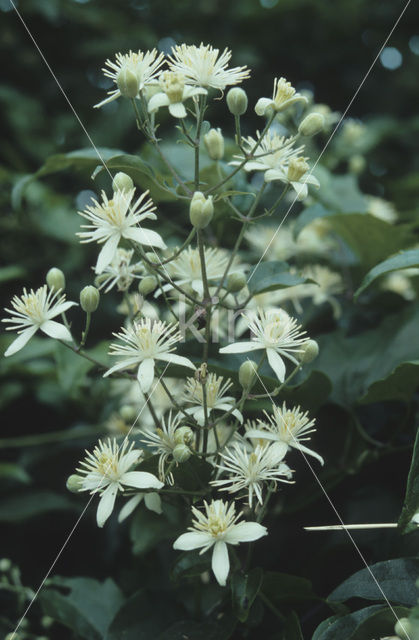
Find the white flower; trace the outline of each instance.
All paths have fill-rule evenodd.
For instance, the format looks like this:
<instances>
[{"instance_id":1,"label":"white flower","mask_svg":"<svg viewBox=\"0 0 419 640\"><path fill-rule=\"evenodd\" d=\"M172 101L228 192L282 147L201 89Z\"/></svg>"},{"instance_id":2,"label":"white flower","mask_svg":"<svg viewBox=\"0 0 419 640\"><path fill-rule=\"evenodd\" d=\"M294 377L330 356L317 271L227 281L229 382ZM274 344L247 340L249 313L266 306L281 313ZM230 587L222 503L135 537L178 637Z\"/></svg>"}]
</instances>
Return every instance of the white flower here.
<instances>
[{"instance_id":1,"label":"white flower","mask_svg":"<svg viewBox=\"0 0 419 640\"><path fill-rule=\"evenodd\" d=\"M308 194L308 184L310 184L317 188L321 187L319 181L309 172L310 168L305 159L301 157L291 157L287 166L285 166L268 170L265 174L265 181L269 182L277 180L286 184L290 184L294 189L297 195L297 200L304 200Z\"/></svg>"},{"instance_id":2,"label":"white flower","mask_svg":"<svg viewBox=\"0 0 419 640\"><path fill-rule=\"evenodd\" d=\"M88 205L84 212L77 212L92 224L81 226L89 231L76 233L82 238L81 242L87 243L92 242L105 243L99 254L96 266L96 273L100 274L113 260L119 243L122 238L141 244L165 249L166 245L159 234L154 231L143 228L140 224L146 218L155 220L157 216L153 213L155 207L150 199L142 203L149 191L144 192L131 206L131 202L135 192L135 188L128 191L116 191L110 201L102 190L102 204L93 199L94 205Z\"/></svg>"},{"instance_id":3,"label":"white flower","mask_svg":"<svg viewBox=\"0 0 419 640\"><path fill-rule=\"evenodd\" d=\"M131 51L127 54L116 53L116 63L108 59L105 63L109 68L104 67L102 70L105 76L110 78L117 84L120 73L127 70L134 74L138 82L139 92L147 85L152 83L156 78L161 66L164 62L164 56L162 53L158 54L157 49L143 53L140 49L137 53ZM118 88L108 92L109 97L94 106L98 108L120 97L121 93Z\"/></svg>"},{"instance_id":4,"label":"white flower","mask_svg":"<svg viewBox=\"0 0 419 640\"><path fill-rule=\"evenodd\" d=\"M298 361L293 354L301 352L301 347L308 341L296 320L292 318L282 309L272 309L265 312L259 308L258 314L244 315L248 322L248 327L253 335L250 342L235 343L220 349L220 353L239 353L265 349L269 363L280 382L284 382L286 369L282 356L288 358L298 366Z\"/></svg>"},{"instance_id":5,"label":"white flower","mask_svg":"<svg viewBox=\"0 0 419 640\"><path fill-rule=\"evenodd\" d=\"M205 386L205 393L208 416L213 410L230 411L235 404L235 397L224 395L233 384L230 379L224 380L223 376L217 376L214 372L207 375ZM186 409L186 412L192 415L199 425L203 426L205 421L204 408L204 392L202 384L197 381L193 378L187 378L185 392L184 400L195 405ZM242 423L243 417L238 409L234 409L231 413Z\"/></svg>"},{"instance_id":6,"label":"white flower","mask_svg":"<svg viewBox=\"0 0 419 640\"><path fill-rule=\"evenodd\" d=\"M101 289L105 287L105 293L109 292L116 284L118 291L124 291L128 290L133 280L140 277L144 272L144 267L142 263L137 263L131 264L131 259L135 250L127 250L118 248L110 264L104 268L103 272L96 277L95 284Z\"/></svg>"},{"instance_id":7,"label":"white flower","mask_svg":"<svg viewBox=\"0 0 419 640\"><path fill-rule=\"evenodd\" d=\"M246 171L265 171L265 180L268 171L274 169L279 170L288 165L292 158L298 156L304 149L304 145L294 149L295 137L287 138L271 130L268 130L254 154L254 157L243 166ZM242 139L243 147L247 154L251 153L257 142L260 137L259 131L257 131L257 140L250 136ZM235 155L233 161L228 164L236 166L242 163L245 157L240 155Z\"/></svg>"},{"instance_id":8,"label":"white flower","mask_svg":"<svg viewBox=\"0 0 419 640\"><path fill-rule=\"evenodd\" d=\"M9 346L4 355L10 356L22 349L36 332L38 328L50 337L60 340L72 341L72 337L68 329L62 324L51 319L63 313L76 304L75 302L65 301L65 295L61 294L61 290L55 292L44 285L35 291L32 289L28 292L24 287L22 296L14 296L11 302L13 309L4 309L13 317L2 319L3 322L12 324L5 330L16 330L19 335Z\"/></svg>"},{"instance_id":9,"label":"white flower","mask_svg":"<svg viewBox=\"0 0 419 640\"><path fill-rule=\"evenodd\" d=\"M249 77L250 72L244 67L237 67L230 69L226 69L232 53L226 48L219 57L219 50L209 45L204 46L202 42L199 47L193 45L189 46L184 44L176 46L172 48L172 56L169 56L169 66L171 70L181 73L189 83L203 87L211 87L223 91L227 85L235 85Z\"/></svg>"},{"instance_id":10,"label":"white flower","mask_svg":"<svg viewBox=\"0 0 419 640\"><path fill-rule=\"evenodd\" d=\"M173 484L173 478L172 474L167 475L165 468L166 463L172 456L173 450L178 443L175 439L176 430L181 426L182 418L182 414L180 413L173 415L171 411L166 420L162 417L160 420L161 424L161 429L154 430L150 429L142 429L141 436L142 443L151 449L154 454L159 454L158 471L161 480L167 479L169 484Z\"/></svg>"},{"instance_id":11,"label":"white flower","mask_svg":"<svg viewBox=\"0 0 419 640\"><path fill-rule=\"evenodd\" d=\"M272 405L273 415L263 411L268 421L257 420L259 424L258 428L251 428L246 431L246 437L251 438L265 439L279 444L282 448L285 444L287 448L291 447L313 456L323 465L324 461L320 455L303 445L300 441L311 440L309 434L315 431L315 420L309 420L308 414L301 411L299 406L288 410L284 401L282 408L274 404Z\"/></svg>"},{"instance_id":12,"label":"white flower","mask_svg":"<svg viewBox=\"0 0 419 640\"><path fill-rule=\"evenodd\" d=\"M253 493L261 506L263 502L262 493L264 483L272 482L276 485L278 481L289 483L292 473L288 466L282 461L287 449L286 445L282 450L274 445L263 446L257 445L253 451L249 452L242 446L236 443L221 454L222 463L214 465L222 472L230 476L226 479L218 479L209 483L231 493L235 493L243 490L247 492L249 505L252 509Z\"/></svg>"},{"instance_id":13,"label":"white flower","mask_svg":"<svg viewBox=\"0 0 419 640\"><path fill-rule=\"evenodd\" d=\"M255 112L260 116L265 115L267 108L272 107L277 113L284 110L296 102L300 101L308 103L307 97L296 92L295 88L293 88L290 82L287 82L285 78L282 77L274 80L273 99L265 98L260 98L255 107Z\"/></svg>"},{"instance_id":14,"label":"white flower","mask_svg":"<svg viewBox=\"0 0 419 640\"><path fill-rule=\"evenodd\" d=\"M86 450L86 458L80 463L81 467L77 469L78 473L83 475L81 491L89 491L93 494L99 492L101 496L97 512L97 526L102 527L112 512L118 491L124 492L124 487L131 487L141 489L159 489L164 485L153 474L146 472L129 470L138 463L142 454L141 450L133 449L134 443L129 446L126 439L120 448L115 439L105 442L100 441L91 454Z\"/></svg>"},{"instance_id":15,"label":"white flower","mask_svg":"<svg viewBox=\"0 0 419 640\"><path fill-rule=\"evenodd\" d=\"M145 493L139 493L131 497L126 503L121 510L118 516L118 522L121 522L131 515L136 508L141 502L144 498L144 503L147 509L152 511L160 515L162 512L161 499L158 493L154 492L149 492Z\"/></svg>"},{"instance_id":16,"label":"white flower","mask_svg":"<svg viewBox=\"0 0 419 640\"><path fill-rule=\"evenodd\" d=\"M169 71L165 71L160 76L159 81L163 91L152 96L148 104L148 110L150 113L156 111L161 107L168 107L170 114L174 117L179 118L183 118L187 116L186 110L183 104L184 101L195 96L207 94L207 90L201 87L195 87L186 85L184 76L179 73Z\"/></svg>"},{"instance_id":17,"label":"white flower","mask_svg":"<svg viewBox=\"0 0 419 640\"><path fill-rule=\"evenodd\" d=\"M149 318L143 318L127 328L122 328L120 333L112 334L126 344L111 344L109 353L113 356L120 356L124 358L105 373L104 377L108 376L117 371L139 365L137 376L142 392L147 393L153 382L154 377L155 359L195 369L193 363L187 358L171 353L174 349L174 344L182 339L181 335L176 324L167 324L161 321L154 321Z\"/></svg>"},{"instance_id":18,"label":"white flower","mask_svg":"<svg viewBox=\"0 0 419 640\"><path fill-rule=\"evenodd\" d=\"M196 519L193 522L193 526L189 527L189 531L179 536L173 545L174 549L185 551L202 548L201 554L213 547L212 560L212 569L219 584L225 586L230 567L227 544L236 545L242 542L250 542L267 535L267 528L256 522L237 521L242 513L236 515L234 503L230 504L221 500L213 500L210 504L204 501L205 514L192 506L192 512Z\"/></svg>"}]
</instances>

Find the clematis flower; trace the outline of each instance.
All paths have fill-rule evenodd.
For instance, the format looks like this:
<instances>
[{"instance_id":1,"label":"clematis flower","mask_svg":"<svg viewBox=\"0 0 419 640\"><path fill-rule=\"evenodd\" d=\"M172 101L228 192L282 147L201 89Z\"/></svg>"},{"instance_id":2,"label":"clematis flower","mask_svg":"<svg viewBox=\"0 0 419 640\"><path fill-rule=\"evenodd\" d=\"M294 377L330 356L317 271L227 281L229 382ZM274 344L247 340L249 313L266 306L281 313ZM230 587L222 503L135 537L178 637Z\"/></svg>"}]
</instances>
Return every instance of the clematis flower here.
<instances>
[{"instance_id":1,"label":"clematis flower","mask_svg":"<svg viewBox=\"0 0 419 640\"><path fill-rule=\"evenodd\" d=\"M127 250L118 248L110 264L104 268L103 272L96 277L95 284L100 289L105 288L105 293L108 293L116 284L118 291L127 291L135 278L140 278L140 275L144 274L144 265L140 262L131 264L131 259L135 250Z\"/></svg>"},{"instance_id":2,"label":"clematis flower","mask_svg":"<svg viewBox=\"0 0 419 640\"><path fill-rule=\"evenodd\" d=\"M227 544L236 545L242 542L250 542L267 535L267 528L256 522L237 521L242 513L236 515L234 503L230 504L221 500L212 500L210 504L204 501L205 513L192 506L192 512L195 518L188 532L179 536L174 543L174 549L185 551L201 548L201 554L213 547L212 560L212 569L217 581L221 586L225 586L230 567Z\"/></svg>"},{"instance_id":3,"label":"clematis flower","mask_svg":"<svg viewBox=\"0 0 419 640\"><path fill-rule=\"evenodd\" d=\"M207 94L207 90L201 87L189 86L185 84L185 79L183 75L176 72L166 71L161 74L159 80L162 91L157 93L150 98L148 105L148 111L151 113L158 110L161 107L167 107L172 116L178 118L185 118L187 115L183 102L188 99L199 95L203 95Z\"/></svg>"},{"instance_id":4,"label":"clematis flower","mask_svg":"<svg viewBox=\"0 0 419 640\"><path fill-rule=\"evenodd\" d=\"M159 455L158 470L159 476L161 480L167 480L169 484L173 484L173 474L166 475L165 467L166 463L173 455L173 450L179 443L176 437L176 432L181 425L182 417L181 413L173 415L171 411L167 418L162 417L160 420L161 425L161 429L154 430L150 429L143 429L141 433L141 439L142 443L151 449L153 453Z\"/></svg>"},{"instance_id":5,"label":"clematis flower","mask_svg":"<svg viewBox=\"0 0 419 640\"><path fill-rule=\"evenodd\" d=\"M147 509L156 513L159 515L162 513L161 499L159 494L155 492L149 492L145 493L138 493L130 498L122 508L118 516L118 522L121 522L131 515L138 505L144 500L144 503Z\"/></svg>"},{"instance_id":6,"label":"clematis flower","mask_svg":"<svg viewBox=\"0 0 419 640\"><path fill-rule=\"evenodd\" d=\"M299 157L291 157L287 166L270 169L265 173L265 181L269 182L277 180L286 184L291 184L297 195L297 200L302 201L308 196L308 184L310 184L317 188L321 187L319 181L309 172L310 168L305 158Z\"/></svg>"},{"instance_id":7,"label":"clematis flower","mask_svg":"<svg viewBox=\"0 0 419 640\"><path fill-rule=\"evenodd\" d=\"M150 473L141 471L131 471L132 467L140 461L142 451L134 448L134 442L129 447L126 438L120 448L115 438L106 442L99 441L92 453L86 451L86 456L77 470L82 477L81 491L89 491L93 494L97 493L101 495L97 512L97 524L101 528L112 513L118 491L124 492L124 487L131 487L139 489L159 489L163 487L163 483Z\"/></svg>"},{"instance_id":8,"label":"clematis flower","mask_svg":"<svg viewBox=\"0 0 419 640\"><path fill-rule=\"evenodd\" d=\"M265 171L265 181L267 181L266 176L270 170L281 170L289 164L292 158L297 157L304 149L304 145L294 149L295 137L288 138L279 135L270 129L263 138L252 159L246 162L243 168L247 171ZM242 139L242 144L244 149L247 154L251 153L260 137L260 132L257 130L257 140L250 136ZM239 155L235 155L233 160L228 164L235 166L241 165L246 156Z\"/></svg>"},{"instance_id":9,"label":"clematis flower","mask_svg":"<svg viewBox=\"0 0 419 640\"><path fill-rule=\"evenodd\" d=\"M4 309L12 316L1 321L12 324L5 330L16 330L19 335L9 346L3 355L10 356L22 349L30 339L39 329L50 337L61 340L72 341L71 333L64 325L53 320L57 315L62 314L77 303L65 300L65 295L61 294L61 290L56 291L52 290L48 291L48 286L44 285L35 291L32 289L28 292L24 287L22 296L14 296L11 302L13 309Z\"/></svg>"},{"instance_id":10,"label":"clematis flower","mask_svg":"<svg viewBox=\"0 0 419 640\"><path fill-rule=\"evenodd\" d=\"M296 102L300 101L308 103L308 98L297 92L290 82L287 82L285 78L282 77L274 80L273 99L265 98L260 98L255 106L255 111L257 115L261 116L265 115L267 109L271 107L276 113L284 110Z\"/></svg>"},{"instance_id":11,"label":"clematis flower","mask_svg":"<svg viewBox=\"0 0 419 640\"><path fill-rule=\"evenodd\" d=\"M272 406L273 413L270 414L264 411L267 421L258 420L258 427L247 429L245 436L251 438L264 439L273 443L283 451L285 445L287 449L294 448L314 457L323 465L324 461L321 456L301 443L301 441L310 440L309 434L315 432L315 420L309 420L308 414L301 411L299 406L288 410L284 401L282 408L274 404Z\"/></svg>"},{"instance_id":12,"label":"clematis flower","mask_svg":"<svg viewBox=\"0 0 419 640\"><path fill-rule=\"evenodd\" d=\"M243 314L247 321L248 327L253 335L250 342L244 342L234 343L220 349L221 354L240 353L265 349L268 361L278 378L280 382L284 382L286 370L283 357L288 358L297 365L299 364L294 355L299 353L302 347L309 339L301 329L296 320L292 318L282 309L272 309L265 312L259 308L258 314L247 315Z\"/></svg>"},{"instance_id":13,"label":"clematis flower","mask_svg":"<svg viewBox=\"0 0 419 640\"><path fill-rule=\"evenodd\" d=\"M166 245L159 234L154 231L143 228L140 224L145 218L156 220L155 207L150 198L143 203L149 191L144 192L135 202L131 204L136 188L126 191L116 191L110 201L102 190L102 204L93 199L93 206L88 205L84 212L77 212L89 221L90 225L81 225L87 230L76 234L82 238L81 243L97 242L105 244L99 254L95 269L97 274L101 274L114 258L120 240L124 238L139 244L165 249Z\"/></svg>"},{"instance_id":14,"label":"clematis flower","mask_svg":"<svg viewBox=\"0 0 419 640\"><path fill-rule=\"evenodd\" d=\"M121 340L123 344L111 344L109 353L113 356L119 356L123 359L104 373L104 378L115 372L138 365L137 377L142 391L146 394L153 383L154 377L155 359L195 369L195 365L187 358L172 353L175 343L181 341L182 337L178 329L178 324L167 324L161 321L154 321L150 318L142 318L141 320L113 335Z\"/></svg>"},{"instance_id":15,"label":"clematis flower","mask_svg":"<svg viewBox=\"0 0 419 640\"><path fill-rule=\"evenodd\" d=\"M226 411L230 411L235 404L235 397L224 395L233 384L230 379L224 380L223 376L217 376L213 373L209 373L207 377L205 385L205 394L208 413L215 410ZM204 408L204 393L202 385L193 378L187 378L184 399L186 402L193 403L193 406L186 409L186 412L194 417L199 425L203 426L205 421ZM241 422L243 422L243 417L241 413L238 409L234 409L231 413Z\"/></svg>"},{"instance_id":16,"label":"clematis flower","mask_svg":"<svg viewBox=\"0 0 419 640\"><path fill-rule=\"evenodd\" d=\"M169 56L169 66L171 70L182 74L188 83L202 87L211 87L223 91L227 85L235 85L249 77L250 73L246 67L237 67L230 69L226 69L232 55L230 51L226 48L219 57L219 50L209 45L204 46L202 42L199 47L192 45L186 45L184 44L172 47L172 56Z\"/></svg>"}]
</instances>

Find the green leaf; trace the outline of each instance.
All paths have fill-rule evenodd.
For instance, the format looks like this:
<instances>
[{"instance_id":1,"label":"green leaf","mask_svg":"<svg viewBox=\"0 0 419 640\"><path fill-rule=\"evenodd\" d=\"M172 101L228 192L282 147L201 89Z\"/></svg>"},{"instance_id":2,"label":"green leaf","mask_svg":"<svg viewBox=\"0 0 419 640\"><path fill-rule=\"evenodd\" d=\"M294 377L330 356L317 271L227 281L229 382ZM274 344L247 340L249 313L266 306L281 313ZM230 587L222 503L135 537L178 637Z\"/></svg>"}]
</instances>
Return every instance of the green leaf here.
<instances>
[{"instance_id":1,"label":"green leaf","mask_svg":"<svg viewBox=\"0 0 419 640\"><path fill-rule=\"evenodd\" d=\"M305 283L310 281L295 274L290 273L290 267L286 262L276 261L269 262L262 262L257 265L255 269L250 272L248 283L249 292L253 295Z\"/></svg>"},{"instance_id":2,"label":"green leaf","mask_svg":"<svg viewBox=\"0 0 419 640\"><path fill-rule=\"evenodd\" d=\"M44 613L57 621L73 630L76 636L89 640L102 640L105 636L109 626L115 615L124 603L124 597L118 586L109 578L102 583L91 578L60 578L56 577L48 581L48 585L55 587L42 590L39 596ZM56 588L64 588L69 593L62 593Z\"/></svg>"},{"instance_id":3,"label":"green leaf","mask_svg":"<svg viewBox=\"0 0 419 640\"><path fill-rule=\"evenodd\" d=\"M410 524L412 518L419 509L419 429L417 429L411 464L410 467L407 482L407 487L402 510L398 524L403 533L406 533L413 529L417 529L418 525L416 524Z\"/></svg>"},{"instance_id":4,"label":"green leaf","mask_svg":"<svg viewBox=\"0 0 419 640\"><path fill-rule=\"evenodd\" d=\"M364 278L360 286L354 294L355 300L364 291L378 278L384 275L397 270L414 267L419 267L419 249L408 249L410 250L401 251L397 254L381 262L371 269Z\"/></svg>"},{"instance_id":5,"label":"green leaf","mask_svg":"<svg viewBox=\"0 0 419 640\"><path fill-rule=\"evenodd\" d=\"M0 463L0 480L11 480L23 483L24 484L30 484L31 478L23 467L17 464L4 462L5 463Z\"/></svg>"},{"instance_id":6,"label":"green leaf","mask_svg":"<svg viewBox=\"0 0 419 640\"><path fill-rule=\"evenodd\" d=\"M283 640L304 640L298 616L293 610L287 618L284 625L283 632L282 636Z\"/></svg>"},{"instance_id":7,"label":"green leaf","mask_svg":"<svg viewBox=\"0 0 419 640\"><path fill-rule=\"evenodd\" d=\"M200 555L199 551L187 551L180 554L177 558L173 566L171 573L172 579L176 581L181 579L199 576L210 568L210 559L208 554Z\"/></svg>"},{"instance_id":8,"label":"green leaf","mask_svg":"<svg viewBox=\"0 0 419 640\"><path fill-rule=\"evenodd\" d=\"M370 570L365 568L352 575L334 590L328 597L328 601L335 602L343 602L354 597L370 600L384 600L383 591L388 601L408 606L414 606L417 602L418 595L415 584L419 574L419 559L413 558L401 558L380 562L370 566ZM378 587L377 582L382 590Z\"/></svg>"},{"instance_id":9,"label":"green leaf","mask_svg":"<svg viewBox=\"0 0 419 640\"><path fill-rule=\"evenodd\" d=\"M21 279L25 277L27 273L23 267L19 265L11 265L4 267L0 268L0 283L8 282L17 279Z\"/></svg>"},{"instance_id":10,"label":"green leaf","mask_svg":"<svg viewBox=\"0 0 419 640\"><path fill-rule=\"evenodd\" d=\"M365 213L367 210L367 200L360 190L355 176L351 174L343 175L333 175L323 168L318 166L316 169L317 176L321 183L321 187L316 196L327 208L336 212L354 212Z\"/></svg>"},{"instance_id":11,"label":"green leaf","mask_svg":"<svg viewBox=\"0 0 419 640\"><path fill-rule=\"evenodd\" d=\"M59 511L68 510L77 512L79 509L68 497L45 490L45 491L40 490L38 491L29 491L3 499L0 506L0 522L19 522L27 519L31 517L54 511Z\"/></svg>"},{"instance_id":12,"label":"green leaf","mask_svg":"<svg viewBox=\"0 0 419 640\"><path fill-rule=\"evenodd\" d=\"M308 600L320 600L313 591L311 582L305 578L278 572L266 572L263 579L262 590L272 603L291 602L295 605L295 601Z\"/></svg>"},{"instance_id":13,"label":"green leaf","mask_svg":"<svg viewBox=\"0 0 419 640\"><path fill-rule=\"evenodd\" d=\"M237 617L241 622L245 622L248 616L251 607L261 587L263 579L263 571L259 568L255 568L247 574L239 573L234 573L231 579L231 583L233 607L233 611Z\"/></svg>"},{"instance_id":14,"label":"green leaf","mask_svg":"<svg viewBox=\"0 0 419 640\"><path fill-rule=\"evenodd\" d=\"M175 479L175 484L188 491L200 491L207 488L208 483L212 476L213 468L211 464L197 456L192 456L185 464L180 464L173 471L173 475Z\"/></svg>"},{"instance_id":15,"label":"green leaf","mask_svg":"<svg viewBox=\"0 0 419 640\"><path fill-rule=\"evenodd\" d=\"M130 537L133 545L132 550L135 555L143 554L151 550L164 541L173 538L174 533L179 527L179 512L175 507L166 503L162 503L163 513L157 514L145 508L144 503L136 510L130 525Z\"/></svg>"},{"instance_id":16,"label":"green leaf","mask_svg":"<svg viewBox=\"0 0 419 640\"><path fill-rule=\"evenodd\" d=\"M322 622L314 633L312 640L369 640L393 634L396 620L394 613L389 608L384 608L380 605L374 605L338 618L334 616ZM407 616L409 613L409 609L397 606L394 610L398 618Z\"/></svg>"},{"instance_id":17,"label":"green leaf","mask_svg":"<svg viewBox=\"0 0 419 640\"><path fill-rule=\"evenodd\" d=\"M180 620L160 634L155 640L228 640L233 632L235 624L234 620L228 618L224 615L222 621L218 624L214 622L196 622L189 620Z\"/></svg>"},{"instance_id":18,"label":"green leaf","mask_svg":"<svg viewBox=\"0 0 419 640\"><path fill-rule=\"evenodd\" d=\"M57 368L57 375L59 383L64 391L72 397L79 387L84 385L87 372L95 366L92 362L76 354L58 342L56 346L55 357Z\"/></svg>"},{"instance_id":19,"label":"green leaf","mask_svg":"<svg viewBox=\"0 0 419 640\"><path fill-rule=\"evenodd\" d=\"M390 400L400 400L408 403L419 386L419 360L416 360L408 362L404 362L397 366L387 377L378 380L371 385L364 396L359 400L360 404L366 404Z\"/></svg>"}]
</instances>

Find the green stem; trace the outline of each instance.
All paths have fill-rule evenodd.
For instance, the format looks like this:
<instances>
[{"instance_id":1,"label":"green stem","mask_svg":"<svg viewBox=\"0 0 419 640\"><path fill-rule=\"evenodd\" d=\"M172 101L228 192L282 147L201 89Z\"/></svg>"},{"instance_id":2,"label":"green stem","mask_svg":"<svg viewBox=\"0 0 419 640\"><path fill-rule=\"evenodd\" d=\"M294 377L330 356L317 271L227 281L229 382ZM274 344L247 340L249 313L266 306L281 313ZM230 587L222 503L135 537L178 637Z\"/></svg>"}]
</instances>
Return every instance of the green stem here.
<instances>
[{"instance_id":1,"label":"green stem","mask_svg":"<svg viewBox=\"0 0 419 640\"><path fill-rule=\"evenodd\" d=\"M200 166L199 157L200 151L201 133L203 118L205 112L206 100L206 96L199 96L199 103L197 113L197 124L194 144L195 148L194 176L195 191L199 190L199 181Z\"/></svg>"},{"instance_id":2,"label":"green stem","mask_svg":"<svg viewBox=\"0 0 419 640\"><path fill-rule=\"evenodd\" d=\"M89 332L91 321L91 312L86 312L86 317L85 328L83 332L82 333L81 341L79 347L79 349L83 347L85 344Z\"/></svg>"},{"instance_id":3,"label":"green stem","mask_svg":"<svg viewBox=\"0 0 419 640\"><path fill-rule=\"evenodd\" d=\"M202 230L197 230L198 249L199 251L201 270L202 278L203 282L204 296L209 301L210 296L206 270L205 253L202 235Z\"/></svg>"},{"instance_id":4,"label":"green stem","mask_svg":"<svg viewBox=\"0 0 419 640\"><path fill-rule=\"evenodd\" d=\"M161 425L154 408L151 402L149 394L145 392L143 392L143 394L146 400L146 403L151 415L156 428L157 429L161 429Z\"/></svg>"}]
</instances>

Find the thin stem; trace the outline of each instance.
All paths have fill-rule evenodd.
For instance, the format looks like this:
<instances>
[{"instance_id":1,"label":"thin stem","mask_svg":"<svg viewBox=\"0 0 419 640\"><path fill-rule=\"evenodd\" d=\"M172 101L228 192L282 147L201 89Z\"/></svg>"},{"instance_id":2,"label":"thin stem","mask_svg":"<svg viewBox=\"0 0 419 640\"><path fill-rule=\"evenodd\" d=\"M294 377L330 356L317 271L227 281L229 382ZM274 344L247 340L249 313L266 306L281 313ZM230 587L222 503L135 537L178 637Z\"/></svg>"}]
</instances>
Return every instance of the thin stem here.
<instances>
[{"instance_id":1,"label":"thin stem","mask_svg":"<svg viewBox=\"0 0 419 640\"><path fill-rule=\"evenodd\" d=\"M143 394L146 400L146 403L151 415L156 428L157 429L161 429L161 425L157 415L153 406L151 402L149 394L145 392L143 392Z\"/></svg>"},{"instance_id":2,"label":"thin stem","mask_svg":"<svg viewBox=\"0 0 419 640\"><path fill-rule=\"evenodd\" d=\"M197 230L198 249L199 251L201 269L202 279L203 280L204 298L209 300L210 296L208 283L206 270L205 253L202 235L202 230Z\"/></svg>"},{"instance_id":3,"label":"thin stem","mask_svg":"<svg viewBox=\"0 0 419 640\"><path fill-rule=\"evenodd\" d=\"M179 411L191 422L195 422L194 418L185 411L177 402L172 394L169 390L165 382L163 377L161 377L160 372L157 370L159 377L160 384L161 384L168 397L172 403L175 408Z\"/></svg>"},{"instance_id":4,"label":"thin stem","mask_svg":"<svg viewBox=\"0 0 419 640\"><path fill-rule=\"evenodd\" d=\"M208 445L208 434L209 430L208 421L208 412L207 401L206 386L206 382L204 381L201 383L202 387L203 400L204 420L204 425L203 448L203 453L206 454Z\"/></svg>"},{"instance_id":5,"label":"thin stem","mask_svg":"<svg viewBox=\"0 0 419 640\"><path fill-rule=\"evenodd\" d=\"M91 312L86 312L86 317L85 328L83 332L82 333L81 341L79 347L79 349L83 347L85 344L89 332L91 321Z\"/></svg>"}]
</instances>

